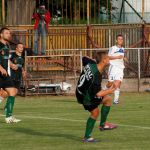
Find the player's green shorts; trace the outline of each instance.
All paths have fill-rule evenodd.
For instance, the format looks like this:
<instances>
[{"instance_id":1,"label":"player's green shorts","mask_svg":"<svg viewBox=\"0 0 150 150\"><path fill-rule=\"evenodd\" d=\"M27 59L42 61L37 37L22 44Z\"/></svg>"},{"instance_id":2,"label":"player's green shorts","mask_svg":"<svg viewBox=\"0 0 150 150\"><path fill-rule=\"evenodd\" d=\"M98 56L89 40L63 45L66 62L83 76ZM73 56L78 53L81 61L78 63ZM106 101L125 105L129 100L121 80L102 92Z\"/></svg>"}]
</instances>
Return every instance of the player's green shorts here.
<instances>
[{"instance_id":1,"label":"player's green shorts","mask_svg":"<svg viewBox=\"0 0 150 150\"><path fill-rule=\"evenodd\" d=\"M7 77L2 76L1 74L0 77L0 88L6 89L4 88L10 88L14 87L14 84L11 78L12 77L7 76Z\"/></svg>"}]
</instances>

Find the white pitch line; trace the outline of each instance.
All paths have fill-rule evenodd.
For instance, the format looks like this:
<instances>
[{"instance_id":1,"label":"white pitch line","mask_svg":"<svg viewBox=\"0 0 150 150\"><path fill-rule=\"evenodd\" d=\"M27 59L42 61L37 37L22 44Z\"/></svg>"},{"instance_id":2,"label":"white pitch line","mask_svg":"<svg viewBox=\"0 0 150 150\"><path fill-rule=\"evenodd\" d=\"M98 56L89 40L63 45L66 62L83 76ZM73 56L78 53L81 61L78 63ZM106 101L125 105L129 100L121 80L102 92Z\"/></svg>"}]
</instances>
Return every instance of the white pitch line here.
<instances>
[{"instance_id":1,"label":"white pitch line","mask_svg":"<svg viewBox=\"0 0 150 150\"><path fill-rule=\"evenodd\" d=\"M80 120L72 119L58 118L54 118L39 116L36 117L32 116L18 115L17 116L19 117L33 119L38 119L53 120L65 121L76 122L81 122L85 123L87 121L85 120ZM150 127L139 126L131 125L120 124L116 124L116 125L124 127L128 127L137 128L150 130ZM0 114L0 116L6 116L1 114ZM98 124L98 121L97 122Z\"/></svg>"}]
</instances>

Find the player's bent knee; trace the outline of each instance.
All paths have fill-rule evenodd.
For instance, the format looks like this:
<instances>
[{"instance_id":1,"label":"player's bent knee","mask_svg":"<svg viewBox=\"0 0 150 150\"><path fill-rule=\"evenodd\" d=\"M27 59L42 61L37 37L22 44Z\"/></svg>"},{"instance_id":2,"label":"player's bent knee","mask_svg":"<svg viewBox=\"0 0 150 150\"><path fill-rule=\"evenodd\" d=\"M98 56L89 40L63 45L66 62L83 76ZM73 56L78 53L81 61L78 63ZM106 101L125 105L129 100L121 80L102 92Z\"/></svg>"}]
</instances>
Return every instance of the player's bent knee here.
<instances>
[{"instance_id":1,"label":"player's bent knee","mask_svg":"<svg viewBox=\"0 0 150 150\"><path fill-rule=\"evenodd\" d=\"M109 96L105 96L102 102L103 105L107 106L111 106L112 104L112 98Z\"/></svg>"},{"instance_id":2,"label":"player's bent knee","mask_svg":"<svg viewBox=\"0 0 150 150\"><path fill-rule=\"evenodd\" d=\"M91 116L93 119L97 119L97 118L99 115L99 109L97 108L91 112Z\"/></svg>"},{"instance_id":3,"label":"player's bent knee","mask_svg":"<svg viewBox=\"0 0 150 150\"><path fill-rule=\"evenodd\" d=\"M108 88L110 88L112 86L113 82L108 81L107 85L105 86Z\"/></svg>"},{"instance_id":4,"label":"player's bent knee","mask_svg":"<svg viewBox=\"0 0 150 150\"><path fill-rule=\"evenodd\" d=\"M16 96L17 92L16 94L16 89L14 88L7 88L5 89L7 92L9 97L10 96Z\"/></svg>"},{"instance_id":5,"label":"player's bent knee","mask_svg":"<svg viewBox=\"0 0 150 150\"><path fill-rule=\"evenodd\" d=\"M114 84L116 88L116 89L120 87L121 83L121 81L120 80L116 80L115 79Z\"/></svg>"}]
</instances>

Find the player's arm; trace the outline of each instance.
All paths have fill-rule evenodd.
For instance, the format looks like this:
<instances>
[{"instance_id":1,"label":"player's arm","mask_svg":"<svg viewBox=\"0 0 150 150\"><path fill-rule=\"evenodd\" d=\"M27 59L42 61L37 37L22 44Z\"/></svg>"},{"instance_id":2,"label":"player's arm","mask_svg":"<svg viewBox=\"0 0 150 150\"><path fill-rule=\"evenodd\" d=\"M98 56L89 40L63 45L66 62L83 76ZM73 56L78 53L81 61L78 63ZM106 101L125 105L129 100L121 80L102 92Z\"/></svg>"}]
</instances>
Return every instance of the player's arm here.
<instances>
[{"instance_id":1,"label":"player's arm","mask_svg":"<svg viewBox=\"0 0 150 150\"><path fill-rule=\"evenodd\" d=\"M123 59L125 57L122 55L118 55L120 56L109 56L109 59L112 60L119 59Z\"/></svg>"},{"instance_id":2,"label":"player's arm","mask_svg":"<svg viewBox=\"0 0 150 150\"><path fill-rule=\"evenodd\" d=\"M10 68L13 70L17 70L18 68L18 67L15 63L14 65L10 59Z\"/></svg>"},{"instance_id":3,"label":"player's arm","mask_svg":"<svg viewBox=\"0 0 150 150\"><path fill-rule=\"evenodd\" d=\"M0 71L2 75L7 76L8 75L6 70L2 67L2 58L0 54ZM1 53L1 49L0 51Z\"/></svg>"},{"instance_id":4,"label":"player's arm","mask_svg":"<svg viewBox=\"0 0 150 150\"><path fill-rule=\"evenodd\" d=\"M125 57L122 55L117 56L113 56L114 52L115 53L113 48L112 47L110 48L109 49L108 55L110 60L121 59Z\"/></svg>"},{"instance_id":5,"label":"player's arm","mask_svg":"<svg viewBox=\"0 0 150 150\"><path fill-rule=\"evenodd\" d=\"M13 55L10 55L10 61L9 59L10 63L10 68L13 70L17 70L18 68L18 66L17 65L13 63Z\"/></svg>"},{"instance_id":6,"label":"player's arm","mask_svg":"<svg viewBox=\"0 0 150 150\"><path fill-rule=\"evenodd\" d=\"M0 71L2 75L7 76L8 75L6 70L0 65Z\"/></svg>"},{"instance_id":7,"label":"player's arm","mask_svg":"<svg viewBox=\"0 0 150 150\"><path fill-rule=\"evenodd\" d=\"M129 50L125 50L125 52L124 50L125 54L124 59L123 57L124 62L128 62L127 54Z\"/></svg>"},{"instance_id":8,"label":"player's arm","mask_svg":"<svg viewBox=\"0 0 150 150\"><path fill-rule=\"evenodd\" d=\"M95 64L96 62L96 60L91 58L87 56L85 56L82 58L82 62L83 66L86 66L89 62L91 64Z\"/></svg>"},{"instance_id":9,"label":"player's arm","mask_svg":"<svg viewBox=\"0 0 150 150\"><path fill-rule=\"evenodd\" d=\"M111 94L115 91L116 88L114 84L108 89L99 91L96 95L98 97L102 97L106 95Z\"/></svg>"}]
</instances>

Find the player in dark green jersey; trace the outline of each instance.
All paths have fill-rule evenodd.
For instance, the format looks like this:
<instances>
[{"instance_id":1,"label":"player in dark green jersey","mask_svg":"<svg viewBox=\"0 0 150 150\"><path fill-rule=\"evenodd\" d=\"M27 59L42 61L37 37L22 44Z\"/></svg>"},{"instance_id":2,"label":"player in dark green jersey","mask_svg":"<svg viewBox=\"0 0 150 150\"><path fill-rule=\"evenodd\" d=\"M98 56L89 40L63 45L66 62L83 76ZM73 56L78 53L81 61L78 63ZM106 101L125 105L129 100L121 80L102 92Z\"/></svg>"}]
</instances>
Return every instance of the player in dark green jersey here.
<instances>
[{"instance_id":1,"label":"player in dark green jersey","mask_svg":"<svg viewBox=\"0 0 150 150\"><path fill-rule=\"evenodd\" d=\"M9 66L8 68L9 60L9 44L8 46L11 37L10 30L7 28L2 28L0 31L0 88L4 89L6 91L8 95L6 105L5 107L6 117L5 119L6 123L12 123L19 122L20 120L15 118L12 116L13 110L15 99L16 94L16 90L14 86L13 82L8 73ZM15 69L15 66L11 66L14 67Z\"/></svg>"},{"instance_id":2,"label":"player in dark green jersey","mask_svg":"<svg viewBox=\"0 0 150 150\"><path fill-rule=\"evenodd\" d=\"M96 62L88 58L84 57L83 58L83 62L84 68L80 76L76 89L76 96L79 103L83 105L84 109L89 111L91 115L90 116L87 121L85 135L83 141L86 142L93 142L97 141L95 139L91 137L91 134L95 124L97 118L99 114L99 110L98 106L101 104L103 104L102 108L101 109L101 119L100 123L99 128L101 131L106 130L110 130L116 128L117 126L112 124L106 123L106 120L110 109L111 103L112 105L112 100L110 96L108 96L108 94L113 93L115 89L115 87L113 86L106 90L102 90L101 87L102 77L102 73L107 65L109 64L109 58L106 52L101 52L97 54Z\"/></svg>"},{"instance_id":3,"label":"player in dark green jersey","mask_svg":"<svg viewBox=\"0 0 150 150\"><path fill-rule=\"evenodd\" d=\"M25 78L26 74L23 67L24 63L24 59L22 55L24 48L23 44L22 43L18 43L16 47L16 48L15 52L11 54L10 61L11 61L10 68L11 68L10 75L15 87L17 90L18 93L18 89L19 90L22 78L22 77ZM14 69L14 65L16 66Z\"/></svg>"}]
</instances>

